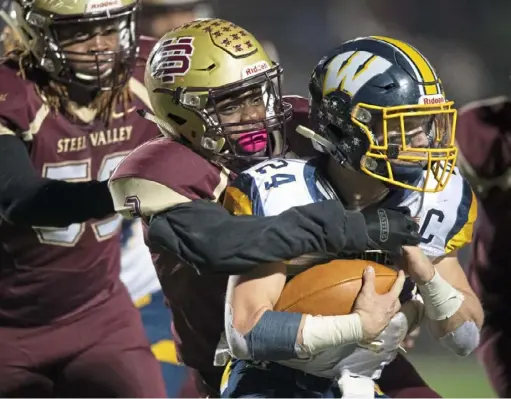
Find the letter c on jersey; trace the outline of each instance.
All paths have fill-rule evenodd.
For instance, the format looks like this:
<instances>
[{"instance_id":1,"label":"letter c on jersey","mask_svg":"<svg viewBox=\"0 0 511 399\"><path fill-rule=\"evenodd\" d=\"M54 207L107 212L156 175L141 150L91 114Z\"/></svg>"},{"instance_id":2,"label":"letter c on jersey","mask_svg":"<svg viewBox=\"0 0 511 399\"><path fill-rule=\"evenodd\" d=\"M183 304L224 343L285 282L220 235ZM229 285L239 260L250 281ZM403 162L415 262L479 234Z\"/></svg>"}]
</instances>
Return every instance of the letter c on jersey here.
<instances>
[{"instance_id":1,"label":"letter c on jersey","mask_svg":"<svg viewBox=\"0 0 511 399\"><path fill-rule=\"evenodd\" d=\"M443 212L439 210L435 209L430 209L427 214L423 223L420 229L419 234L421 237L421 243L427 244L431 242L434 238L434 234L429 234L426 238L426 233L430 230L429 228L433 220L433 216L435 216L436 222L437 224L441 224L443 221L445 216ZM431 230L435 231L437 228L432 227Z\"/></svg>"}]
</instances>

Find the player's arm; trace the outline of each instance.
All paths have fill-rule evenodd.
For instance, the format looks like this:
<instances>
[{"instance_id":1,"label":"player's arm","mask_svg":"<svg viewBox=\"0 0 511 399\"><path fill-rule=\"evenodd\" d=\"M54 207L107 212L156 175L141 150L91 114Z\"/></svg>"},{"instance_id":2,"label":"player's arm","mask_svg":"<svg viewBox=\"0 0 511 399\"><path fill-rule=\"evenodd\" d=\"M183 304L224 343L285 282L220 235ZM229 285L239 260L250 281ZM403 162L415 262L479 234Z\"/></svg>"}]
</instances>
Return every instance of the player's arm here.
<instances>
[{"instance_id":1,"label":"player's arm","mask_svg":"<svg viewBox=\"0 0 511 399\"><path fill-rule=\"evenodd\" d=\"M250 215L232 215L217 203L201 200L194 200L170 207L149 219L149 238L151 250L157 253L169 251L193 266L200 272L235 274L241 274L261 264L296 258L304 254L316 252L325 253L358 253L370 249L382 249L396 253L403 243L417 244L419 240L416 224L412 219L398 211L378 209L367 210L363 213L355 211L347 211L339 200L330 200L291 208L275 216L265 217Z\"/></svg>"},{"instance_id":2,"label":"player's arm","mask_svg":"<svg viewBox=\"0 0 511 399\"><path fill-rule=\"evenodd\" d=\"M441 254L431 260L418 248L406 247L401 265L416 284L424 302L424 312L433 333L443 345L459 355L467 355L475 349L479 342L479 331L483 322L483 313L481 305L475 294L470 287L464 272L457 259L457 251L471 242L477 215L477 201L467 181L456 176L461 184L459 188L461 196L457 206L451 209L456 216L451 226L446 225L438 231L438 242L444 242L443 246L424 248L431 253Z\"/></svg>"},{"instance_id":3,"label":"player's arm","mask_svg":"<svg viewBox=\"0 0 511 399\"><path fill-rule=\"evenodd\" d=\"M456 290L460 292L463 297L463 301L460 307L452 317L445 320L439 320L436 324L438 327L438 336L441 337L453 331L467 321L472 321L479 329L483 326L484 317L483 310L480 302L476 295L470 286L465 273L462 268L459 262L456 250L448 254L444 257L434 262L437 273Z\"/></svg>"},{"instance_id":4,"label":"player's arm","mask_svg":"<svg viewBox=\"0 0 511 399\"><path fill-rule=\"evenodd\" d=\"M427 321L433 334L442 345L459 355L466 356L476 349L479 343L479 334L484 318L481 303L471 288L463 270L457 259L457 250L453 251L441 258L431 262L419 248L407 247L404 256L407 270L411 277L416 283L424 303L424 310Z\"/></svg>"},{"instance_id":5,"label":"player's arm","mask_svg":"<svg viewBox=\"0 0 511 399\"><path fill-rule=\"evenodd\" d=\"M337 252L343 249L360 250L366 248L369 240L366 224L379 228L378 219L366 223L364 215L346 212L342 204L332 201L293 209L271 218L232 215L217 202L225 190L228 179L227 171L212 164L181 144L168 139L157 139L140 146L122 161L110 179L109 186L116 210L126 217L142 216L149 224L148 235L151 252L159 254L171 252L201 272L236 274L242 273L260 264L289 259L311 252ZM399 220L406 225L409 221L401 214ZM397 219L390 217L390 224Z\"/></svg>"},{"instance_id":6,"label":"player's arm","mask_svg":"<svg viewBox=\"0 0 511 399\"><path fill-rule=\"evenodd\" d=\"M226 297L225 329L230 351L234 357L242 359L280 361L298 358L306 358L337 346L372 340L379 335L399 309L399 295L404 283L404 274L400 274L396 282L388 294L380 295L376 294L374 283L374 271L370 267L364 274L364 281L362 289L355 303L353 314L338 316L315 316L297 313L274 311L274 307L278 300L286 282L286 265L282 263L273 263L260 266L246 274L230 277Z\"/></svg>"},{"instance_id":7,"label":"player's arm","mask_svg":"<svg viewBox=\"0 0 511 399\"><path fill-rule=\"evenodd\" d=\"M114 212L113 203L108 189L107 182L92 181L84 182L71 182L42 178L33 167L26 145L4 121L0 120L0 217L15 225L60 227L75 223L82 222L92 218L102 218Z\"/></svg>"},{"instance_id":8,"label":"player's arm","mask_svg":"<svg viewBox=\"0 0 511 399\"><path fill-rule=\"evenodd\" d=\"M226 295L225 330L228 344L232 356L239 359L246 359L270 361L279 361L297 358L307 358L326 349L339 345L360 342L363 338L363 333L361 319L357 312L347 316L329 317L314 317L299 313L293 313L274 311L274 307L278 300L286 281L286 265L282 263L264 264L242 276L230 276Z\"/></svg>"},{"instance_id":9,"label":"player's arm","mask_svg":"<svg viewBox=\"0 0 511 399\"><path fill-rule=\"evenodd\" d=\"M246 272L259 265L295 258L304 254L316 252L336 254L350 252L358 253L370 249L383 249L395 252L403 243L418 244L419 238L415 222L399 211L372 209L365 212L347 211L340 201L332 200L290 208L275 216L265 217L256 216L250 198L253 192L239 191L250 186L246 184L250 176L242 174L225 192L224 205L230 212L213 202L197 200L175 205L151 218L149 225L149 236L152 250L156 252L169 251L174 253L201 272L240 274Z\"/></svg>"},{"instance_id":10,"label":"player's arm","mask_svg":"<svg viewBox=\"0 0 511 399\"><path fill-rule=\"evenodd\" d=\"M116 210L126 217L142 216L149 224L149 242L152 253L172 253L201 272L235 274L240 274L262 264L290 259L312 252L335 253L344 252L359 252L371 247L379 249L399 248L404 242L417 245L419 238L415 221L400 212L375 210L367 214L347 211L339 201L330 201L293 208L272 217L259 217L251 214L236 216L225 209L217 202L222 194L228 201L230 190L226 190L228 175L225 170L212 164L181 144L168 139L159 139L144 144L123 160L112 176L109 184Z\"/></svg>"},{"instance_id":11,"label":"player's arm","mask_svg":"<svg viewBox=\"0 0 511 399\"><path fill-rule=\"evenodd\" d=\"M367 230L364 217L359 212L347 212L339 201L330 201L293 208L273 217L243 216L234 216L219 204L203 200L196 200L174 206L152 217L149 223L149 238L152 251L158 252L171 251L201 272L236 274L244 273L261 264L290 259L312 252L335 253L342 251L355 251L366 250L368 243Z\"/></svg>"}]
</instances>

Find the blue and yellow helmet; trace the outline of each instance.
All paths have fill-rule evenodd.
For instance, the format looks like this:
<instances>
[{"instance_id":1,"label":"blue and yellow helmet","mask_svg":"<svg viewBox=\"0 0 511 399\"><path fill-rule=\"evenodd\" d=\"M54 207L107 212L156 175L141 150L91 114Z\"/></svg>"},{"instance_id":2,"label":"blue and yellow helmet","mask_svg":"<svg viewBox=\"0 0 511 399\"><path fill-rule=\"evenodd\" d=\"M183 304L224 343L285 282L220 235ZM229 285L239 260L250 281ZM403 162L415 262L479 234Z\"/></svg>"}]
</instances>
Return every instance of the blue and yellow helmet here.
<instances>
[{"instance_id":1,"label":"blue and yellow helmet","mask_svg":"<svg viewBox=\"0 0 511 399\"><path fill-rule=\"evenodd\" d=\"M427 59L412 46L401 41L385 37L373 36L360 38L346 42L332 51L319 62L312 74L309 87L311 108L310 113L312 127L318 135L323 136L323 143L329 142L328 149L339 161L391 185L422 192L439 192L445 187L453 171L457 155L454 139L457 112L452 101L447 100L441 81Z\"/></svg>"}]
</instances>

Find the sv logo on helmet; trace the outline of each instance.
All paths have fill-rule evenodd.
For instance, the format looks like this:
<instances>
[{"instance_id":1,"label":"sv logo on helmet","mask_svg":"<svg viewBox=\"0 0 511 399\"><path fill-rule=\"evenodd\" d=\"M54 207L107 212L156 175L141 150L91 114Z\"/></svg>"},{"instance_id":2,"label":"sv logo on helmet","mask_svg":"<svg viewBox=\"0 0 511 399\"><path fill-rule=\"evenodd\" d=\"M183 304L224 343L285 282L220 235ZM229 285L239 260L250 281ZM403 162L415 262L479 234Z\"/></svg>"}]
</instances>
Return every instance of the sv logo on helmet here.
<instances>
[{"instance_id":1,"label":"sv logo on helmet","mask_svg":"<svg viewBox=\"0 0 511 399\"><path fill-rule=\"evenodd\" d=\"M179 38L173 38L163 41L160 48L158 50L154 55L151 61L152 76L159 79L164 83L174 83L177 76L184 76L191 68L191 58L195 49L193 45L194 37L183 37Z\"/></svg>"}]
</instances>

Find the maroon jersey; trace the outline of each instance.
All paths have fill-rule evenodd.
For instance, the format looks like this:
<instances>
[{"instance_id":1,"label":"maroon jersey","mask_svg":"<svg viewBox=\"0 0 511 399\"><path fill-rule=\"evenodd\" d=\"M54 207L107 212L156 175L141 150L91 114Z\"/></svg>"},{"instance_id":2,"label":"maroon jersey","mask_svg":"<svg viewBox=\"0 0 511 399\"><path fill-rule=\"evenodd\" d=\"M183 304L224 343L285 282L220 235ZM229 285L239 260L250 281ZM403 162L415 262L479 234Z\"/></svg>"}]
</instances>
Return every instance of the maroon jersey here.
<instances>
[{"instance_id":1,"label":"maroon jersey","mask_svg":"<svg viewBox=\"0 0 511 399\"><path fill-rule=\"evenodd\" d=\"M126 158L112 176L110 182L110 187L116 210L128 217L140 215L148 216L182 203L197 199L219 200L228 184L235 176L224 168L211 163L183 145L169 139L164 138L154 140L141 146ZM166 253L157 258L155 262L163 291L170 305L173 315L173 331L180 358L187 365L205 372L216 370L213 365L215 350L224 327L224 305L227 276L215 275L200 275L191 267L182 265L172 253ZM310 142L294 137L296 125L306 123L308 108L306 99L298 97L285 97L285 101L291 102L295 108L293 120L288 125L288 137L291 149L301 154L307 153L306 147ZM216 369L221 375L222 369Z\"/></svg>"},{"instance_id":2,"label":"maroon jersey","mask_svg":"<svg viewBox=\"0 0 511 399\"><path fill-rule=\"evenodd\" d=\"M508 248L511 235L510 211L511 204L511 103L505 98L496 98L472 104L463 109L459 116L456 134L458 146L460 151L459 166L477 195L481 206L476 224L469 270L470 279L474 289L480 296L487 311L507 310L509 291L509 282L511 278L511 253Z\"/></svg>"},{"instance_id":3,"label":"maroon jersey","mask_svg":"<svg viewBox=\"0 0 511 399\"><path fill-rule=\"evenodd\" d=\"M61 319L105 300L119 284L120 262L120 216L116 215L106 219L74 224L65 228L21 227L2 222L0 228L0 325L42 325ZM129 83L133 98L126 112L120 106L115 110L111 123L107 126L98 118L94 118L90 110L73 112L77 117L69 117L51 110L41 99L34 82L22 79L18 71L4 65L0 66L3 99L0 103L0 134L16 134L27 144L33 165L37 173L44 177L70 181L107 180L120 161L132 150L144 142L157 136L160 132L155 125L138 116L136 108L148 108L147 97L143 84L144 65L141 61ZM142 38L140 42L140 55L142 59L146 58L155 42L150 39Z\"/></svg>"},{"instance_id":4,"label":"maroon jersey","mask_svg":"<svg viewBox=\"0 0 511 399\"><path fill-rule=\"evenodd\" d=\"M218 200L229 182L234 176L224 168L214 165L183 145L168 138L159 138L144 144L128 156L119 166L110 179L110 187L116 210L128 217L135 215L147 216L179 204L197 199ZM156 257L155 262L163 291L172 311L176 343L181 359L188 365L195 368L203 368L212 367L214 350L219 340L223 327L223 305L227 276L218 276L198 275L194 269L188 266L183 267L171 253Z\"/></svg>"}]
</instances>

